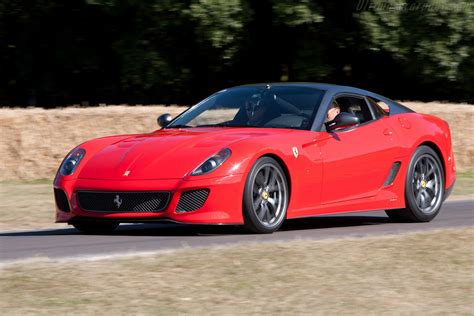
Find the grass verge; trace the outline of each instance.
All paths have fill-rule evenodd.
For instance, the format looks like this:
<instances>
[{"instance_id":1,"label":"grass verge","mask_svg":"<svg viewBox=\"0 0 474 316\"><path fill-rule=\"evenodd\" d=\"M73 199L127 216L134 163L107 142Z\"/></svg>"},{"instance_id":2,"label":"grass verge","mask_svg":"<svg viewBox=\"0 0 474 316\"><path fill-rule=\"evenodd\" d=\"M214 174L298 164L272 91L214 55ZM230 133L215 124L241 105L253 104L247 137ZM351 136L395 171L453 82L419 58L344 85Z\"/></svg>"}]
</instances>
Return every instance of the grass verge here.
<instances>
[{"instance_id":1,"label":"grass verge","mask_svg":"<svg viewBox=\"0 0 474 316\"><path fill-rule=\"evenodd\" d=\"M53 191L52 186L52 180L42 179L37 180L23 181L0 182L0 217L2 220L0 223L0 230L13 230L34 229L56 227L66 227L66 224L54 224L54 212L55 208ZM458 173L457 181L450 199L474 199L474 172L465 172L463 173Z\"/></svg>"},{"instance_id":2,"label":"grass verge","mask_svg":"<svg viewBox=\"0 0 474 316\"><path fill-rule=\"evenodd\" d=\"M455 197L474 199L474 171L470 171L472 172L463 172L457 173L457 179L452 194Z\"/></svg>"},{"instance_id":3,"label":"grass verge","mask_svg":"<svg viewBox=\"0 0 474 316\"><path fill-rule=\"evenodd\" d=\"M90 261L39 261L4 265L0 271L0 308L4 315L36 313L41 314L150 314L157 315L185 313L196 314L272 314L276 313L293 314L309 313L314 314L472 314L474 306L474 275L473 228L465 228L389 236L317 241L298 241L235 246L224 248L191 249L148 256Z\"/></svg>"},{"instance_id":4,"label":"grass verge","mask_svg":"<svg viewBox=\"0 0 474 316\"><path fill-rule=\"evenodd\" d=\"M52 185L52 181L44 180L37 180L33 181L26 181L4 182L0 182L0 218L2 219L0 223L0 230L12 230L35 229L51 227L55 226L55 205Z\"/></svg>"}]
</instances>

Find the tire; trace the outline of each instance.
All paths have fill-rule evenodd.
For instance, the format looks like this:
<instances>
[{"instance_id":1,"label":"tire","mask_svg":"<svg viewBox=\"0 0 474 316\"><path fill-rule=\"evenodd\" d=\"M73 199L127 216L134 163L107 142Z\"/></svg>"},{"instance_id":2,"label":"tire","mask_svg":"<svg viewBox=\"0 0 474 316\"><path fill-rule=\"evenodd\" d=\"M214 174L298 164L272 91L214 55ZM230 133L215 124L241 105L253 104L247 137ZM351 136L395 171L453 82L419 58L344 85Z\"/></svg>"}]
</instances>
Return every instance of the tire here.
<instances>
[{"instance_id":1,"label":"tire","mask_svg":"<svg viewBox=\"0 0 474 316\"><path fill-rule=\"evenodd\" d=\"M87 234L102 234L109 233L115 230L119 225L119 223L115 222L110 222L90 221L80 221L71 223L71 225L81 232Z\"/></svg>"},{"instance_id":2,"label":"tire","mask_svg":"<svg viewBox=\"0 0 474 316\"><path fill-rule=\"evenodd\" d=\"M440 210L444 199L445 189L445 183L443 166L438 156L434 150L427 146L419 146L411 158L407 172L405 184L405 199L406 207L403 209L387 210L386 213L393 221L424 222L428 222L434 219Z\"/></svg>"},{"instance_id":3,"label":"tire","mask_svg":"<svg viewBox=\"0 0 474 316\"><path fill-rule=\"evenodd\" d=\"M273 159L269 157L262 157L256 161L247 177L244 191L243 202L243 213L245 228L250 231L256 233L272 233L280 228L286 218L289 198L289 194L288 183L284 172L280 165Z\"/></svg>"}]
</instances>

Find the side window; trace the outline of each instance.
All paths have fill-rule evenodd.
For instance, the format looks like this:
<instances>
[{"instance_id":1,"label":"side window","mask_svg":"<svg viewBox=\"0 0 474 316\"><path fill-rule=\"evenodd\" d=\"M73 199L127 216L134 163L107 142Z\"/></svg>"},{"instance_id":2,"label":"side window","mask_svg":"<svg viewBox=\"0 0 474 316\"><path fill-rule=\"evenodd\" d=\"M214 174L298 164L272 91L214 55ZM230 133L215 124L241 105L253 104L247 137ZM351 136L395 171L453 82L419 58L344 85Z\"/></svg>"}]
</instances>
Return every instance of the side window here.
<instances>
[{"instance_id":1,"label":"side window","mask_svg":"<svg viewBox=\"0 0 474 316\"><path fill-rule=\"evenodd\" d=\"M354 115L358 117L361 124L368 122L374 119L371 111L369 108L367 103L364 98L361 98L349 96L343 96L335 99L339 105L341 112L346 112Z\"/></svg>"},{"instance_id":2,"label":"side window","mask_svg":"<svg viewBox=\"0 0 474 316\"><path fill-rule=\"evenodd\" d=\"M381 117L389 115L388 114L388 112L384 108L389 109L387 105L384 102L373 99L374 98L367 97L368 102L370 103L374 111L374 113L377 119Z\"/></svg>"}]
</instances>

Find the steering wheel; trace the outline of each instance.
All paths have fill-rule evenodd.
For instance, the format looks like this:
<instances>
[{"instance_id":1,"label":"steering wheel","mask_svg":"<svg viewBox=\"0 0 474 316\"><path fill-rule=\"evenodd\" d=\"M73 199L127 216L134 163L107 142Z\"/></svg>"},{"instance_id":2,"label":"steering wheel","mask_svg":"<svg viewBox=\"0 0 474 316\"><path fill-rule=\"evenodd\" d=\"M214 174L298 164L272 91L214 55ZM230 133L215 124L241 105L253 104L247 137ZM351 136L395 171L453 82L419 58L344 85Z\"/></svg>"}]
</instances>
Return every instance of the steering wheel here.
<instances>
[{"instance_id":1,"label":"steering wheel","mask_svg":"<svg viewBox=\"0 0 474 316\"><path fill-rule=\"evenodd\" d=\"M303 112L299 110L296 106L282 98L279 97L275 94L272 95L274 101L283 109L284 109L288 112L299 116L303 116L309 118L309 116Z\"/></svg>"}]
</instances>

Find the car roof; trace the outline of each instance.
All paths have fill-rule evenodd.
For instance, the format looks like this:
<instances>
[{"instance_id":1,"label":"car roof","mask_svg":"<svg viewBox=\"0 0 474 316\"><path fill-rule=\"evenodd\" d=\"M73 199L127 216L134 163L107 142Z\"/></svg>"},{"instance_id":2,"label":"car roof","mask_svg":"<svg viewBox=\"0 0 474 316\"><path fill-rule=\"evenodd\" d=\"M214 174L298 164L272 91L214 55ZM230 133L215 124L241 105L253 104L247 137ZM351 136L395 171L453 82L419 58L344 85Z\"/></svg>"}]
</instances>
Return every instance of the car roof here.
<instances>
[{"instance_id":1,"label":"car roof","mask_svg":"<svg viewBox=\"0 0 474 316\"><path fill-rule=\"evenodd\" d=\"M340 85L325 83L296 82L269 82L267 83L263 83L249 84L237 86L238 87L252 86L259 87L267 85L274 86L292 86L312 88L322 90L330 91L334 93L344 92L351 93L364 94L368 95L373 94L372 92L362 89L349 86Z\"/></svg>"},{"instance_id":2,"label":"car roof","mask_svg":"<svg viewBox=\"0 0 474 316\"><path fill-rule=\"evenodd\" d=\"M325 83L296 82L270 82L268 83L263 83L249 84L237 86L232 88L251 86L258 87L267 86L265 85L274 86L291 86L311 88L315 89L324 90L329 92L333 94L344 93L351 93L358 94L371 97L382 101L386 103L390 108L390 112L393 114L411 112L415 112L401 104L381 95L362 89L354 87L348 86Z\"/></svg>"}]
</instances>

